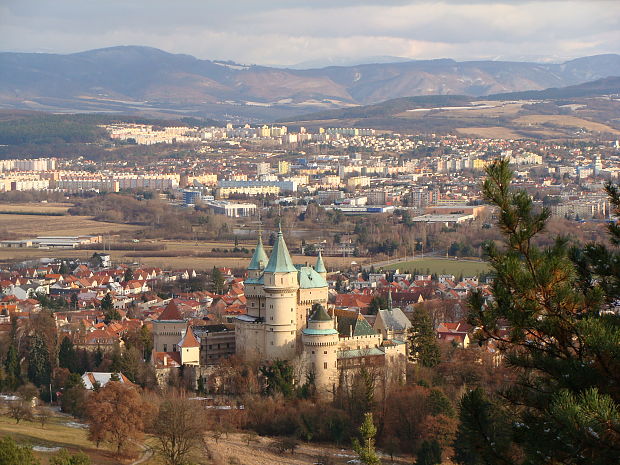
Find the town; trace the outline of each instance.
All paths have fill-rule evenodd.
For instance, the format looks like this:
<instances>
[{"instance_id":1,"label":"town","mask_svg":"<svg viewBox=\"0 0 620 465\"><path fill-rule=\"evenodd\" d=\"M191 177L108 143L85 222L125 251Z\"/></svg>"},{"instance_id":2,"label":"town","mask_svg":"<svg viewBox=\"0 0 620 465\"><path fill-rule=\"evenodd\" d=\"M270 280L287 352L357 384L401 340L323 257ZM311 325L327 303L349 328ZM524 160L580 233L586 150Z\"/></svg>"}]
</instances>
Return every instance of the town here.
<instances>
[{"instance_id":1,"label":"town","mask_svg":"<svg viewBox=\"0 0 620 465\"><path fill-rule=\"evenodd\" d=\"M573 240L602 240L618 209L604 186L618 179L620 153L618 140L576 145L537 141L375 134L373 130L327 129L311 135L302 130L306 143L285 141L286 127L155 130L192 140L156 139L150 127L118 124L107 129L111 138L169 148L189 147L192 155L160 157L145 163L81 159L37 158L2 161L2 216L15 223L4 222L0 244L0 338L7 347L2 387L17 394L4 396L9 417L19 421L48 417L44 401L75 417L93 440L106 442L126 454L150 427L134 416L127 418L134 433L119 438L97 412L106 405L105 395L127 395L137 389L169 397L171 392L191 392L191 399L162 400L160 416L169 408L178 409L201 430L188 429L197 438L209 431L212 439L202 443L204 453L237 464L238 457L218 446L222 433L231 434L226 447L264 447L266 455L300 448L299 440L328 442L374 419L384 426L377 438L384 455L449 457L464 452L453 442L460 432L454 409L466 406L459 398L468 388L489 389L513 382L505 352L516 323L499 318L490 332L471 310L495 308L498 268L488 265L489 243L500 241L498 207L481 181L501 165L510 172L512 187L527 193L533 209L546 212L550 231L571 231ZM324 406L326 414L309 420L302 400ZM61 235L63 222L75 218L85 225L71 235ZM260 412L272 410L271 399L283 399L287 408L264 418ZM134 407L144 418L153 406L136 396ZM398 413L400 401L428 406ZM553 237L540 236L537 245L553 248ZM40 406L31 403L33 385L40 390ZM27 350L30 363L19 362L19 354ZM195 417L199 411L209 412L206 422ZM271 442L260 436L285 436ZM403 425L417 422L410 434ZM48 229L36 230L42 218ZM285 428L296 429L294 439Z\"/></svg>"},{"instance_id":2,"label":"town","mask_svg":"<svg viewBox=\"0 0 620 465\"><path fill-rule=\"evenodd\" d=\"M0 465L620 465L620 2L471 0L415 1L72 1L38 2L23 0L0 6Z\"/></svg>"}]
</instances>

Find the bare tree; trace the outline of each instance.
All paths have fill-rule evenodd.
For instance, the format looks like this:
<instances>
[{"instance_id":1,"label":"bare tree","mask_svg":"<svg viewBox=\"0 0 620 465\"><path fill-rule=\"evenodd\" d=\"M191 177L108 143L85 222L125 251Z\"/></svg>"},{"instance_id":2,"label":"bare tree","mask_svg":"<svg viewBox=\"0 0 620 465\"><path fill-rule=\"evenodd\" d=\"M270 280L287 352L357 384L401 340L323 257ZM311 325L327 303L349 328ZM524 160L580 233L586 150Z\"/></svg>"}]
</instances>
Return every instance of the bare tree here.
<instances>
[{"instance_id":1,"label":"bare tree","mask_svg":"<svg viewBox=\"0 0 620 465\"><path fill-rule=\"evenodd\" d=\"M157 440L156 450L166 465L181 465L187 462L187 457L201 442L203 435L203 427L200 414L200 410L195 403L185 398L173 397L162 402L152 428L152 432Z\"/></svg>"}]
</instances>

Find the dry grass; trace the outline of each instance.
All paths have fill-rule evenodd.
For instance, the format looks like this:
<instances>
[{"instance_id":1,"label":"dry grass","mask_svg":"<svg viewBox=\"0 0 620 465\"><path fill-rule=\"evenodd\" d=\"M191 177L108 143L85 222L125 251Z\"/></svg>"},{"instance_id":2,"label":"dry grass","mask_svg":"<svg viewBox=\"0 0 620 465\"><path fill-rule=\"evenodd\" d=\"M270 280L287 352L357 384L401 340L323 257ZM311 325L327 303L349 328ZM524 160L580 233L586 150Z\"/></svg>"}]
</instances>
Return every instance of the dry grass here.
<instances>
[{"instance_id":1,"label":"dry grass","mask_svg":"<svg viewBox=\"0 0 620 465\"><path fill-rule=\"evenodd\" d=\"M135 231L141 228L139 226L94 221L90 217L80 216L53 216L10 214L0 214L0 229L8 233L17 235L22 239L30 238L38 236L52 235L65 236L99 234L106 234L119 231Z\"/></svg>"},{"instance_id":2,"label":"dry grass","mask_svg":"<svg viewBox=\"0 0 620 465\"><path fill-rule=\"evenodd\" d=\"M70 203L46 203L35 202L31 203L0 203L0 211L32 212L37 213L66 213L69 208L74 205Z\"/></svg>"},{"instance_id":3,"label":"dry grass","mask_svg":"<svg viewBox=\"0 0 620 465\"><path fill-rule=\"evenodd\" d=\"M234 242L216 242L157 240L149 240L149 244L162 244L162 256L135 257L131 255L139 255L141 251L125 250L112 250L110 254L114 262L137 263L142 266L159 267L167 269L175 269L192 268L198 270L210 270L215 266L223 266L233 268L245 268L249 264L250 256L242 257L232 257L228 254L222 253L214 257L200 257L195 255L210 253L215 248L231 250L234 246ZM66 249L46 249L26 248L22 249L6 248L0 248L0 263L15 260L23 261L44 258L72 258L87 259L92 256L94 250ZM352 261L362 264L368 262L369 258L335 257L323 257L328 271L349 267ZM293 262L300 264L307 263L314 264L316 258L311 256L293 255ZM252 249L255 245L255 241L241 242L238 246ZM147 251L144 255L155 255L157 252ZM111 242L116 242L114 237ZM79 229L71 232L79 231L83 231ZM99 223L104 225L109 223Z\"/></svg>"},{"instance_id":4,"label":"dry grass","mask_svg":"<svg viewBox=\"0 0 620 465\"><path fill-rule=\"evenodd\" d=\"M85 429L66 426L70 422L75 421L73 417L62 415L54 415L43 429L39 423L22 421L18 424L13 420L5 416L0 416L0 435L13 437L19 443L48 448L64 448L73 453L82 451L90 457L93 464L102 465L122 465L131 461L119 461L112 452L104 448L96 449L93 444L87 440ZM43 464L47 464L50 457L57 452L52 451L48 452L34 452Z\"/></svg>"},{"instance_id":5,"label":"dry grass","mask_svg":"<svg viewBox=\"0 0 620 465\"><path fill-rule=\"evenodd\" d=\"M467 128L457 128L456 131L464 135L484 138L499 139L521 139L525 137L515 132L508 128L504 127L469 127Z\"/></svg>"},{"instance_id":6,"label":"dry grass","mask_svg":"<svg viewBox=\"0 0 620 465\"><path fill-rule=\"evenodd\" d=\"M209 440L209 448L213 454L216 463L228 464L231 457L236 457L242 465L271 465L275 464L302 465L316 464L318 456L327 456L331 458L334 465L343 465L357 458L357 454L350 449L337 448L330 445L321 445L300 442L294 454L287 452L281 455L273 452L270 447L272 439L260 437L258 442L252 443L248 446L242 434L230 434L228 438L224 437L216 444L213 440ZM395 456L394 464L413 463L411 457L404 458ZM383 457L383 464L392 463L388 457Z\"/></svg>"},{"instance_id":7,"label":"dry grass","mask_svg":"<svg viewBox=\"0 0 620 465\"><path fill-rule=\"evenodd\" d=\"M533 125L534 126L548 124L561 127L574 128L582 128L589 131L616 134L616 135L620 134L620 131L617 130L607 125L572 116L564 115L530 115L517 118L512 122L525 126Z\"/></svg>"}]
</instances>

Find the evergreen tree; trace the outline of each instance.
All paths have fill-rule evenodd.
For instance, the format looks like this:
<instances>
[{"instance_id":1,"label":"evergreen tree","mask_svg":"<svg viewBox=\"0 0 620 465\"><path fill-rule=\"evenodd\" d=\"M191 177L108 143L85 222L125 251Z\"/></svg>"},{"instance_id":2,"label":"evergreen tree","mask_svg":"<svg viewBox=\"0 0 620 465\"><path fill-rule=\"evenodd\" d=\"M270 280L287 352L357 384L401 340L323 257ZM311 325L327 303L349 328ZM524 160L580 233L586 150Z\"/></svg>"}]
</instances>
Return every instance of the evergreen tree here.
<instances>
[{"instance_id":1,"label":"evergreen tree","mask_svg":"<svg viewBox=\"0 0 620 465\"><path fill-rule=\"evenodd\" d=\"M261 367L260 370L262 374L266 379L266 394L271 395L278 393L280 393L286 397L292 396L294 389L294 375L293 368L287 361L281 360L276 360L269 365Z\"/></svg>"},{"instance_id":2,"label":"evergreen tree","mask_svg":"<svg viewBox=\"0 0 620 465\"><path fill-rule=\"evenodd\" d=\"M48 385L50 381L51 371L51 367L49 353L48 349L42 337L37 334L34 334L28 360L28 378L34 385L39 387Z\"/></svg>"},{"instance_id":3,"label":"evergreen tree","mask_svg":"<svg viewBox=\"0 0 620 465\"><path fill-rule=\"evenodd\" d=\"M134 277L132 269L128 267L128 268L125 269L124 276L124 281L130 281L134 279Z\"/></svg>"},{"instance_id":4,"label":"evergreen tree","mask_svg":"<svg viewBox=\"0 0 620 465\"><path fill-rule=\"evenodd\" d=\"M0 465L40 465L40 462L34 455L31 447L18 445L13 438L6 436L8 437L0 438Z\"/></svg>"},{"instance_id":5,"label":"evergreen tree","mask_svg":"<svg viewBox=\"0 0 620 465\"><path fill-rule=\"evenodd\" d=\"M121 316L117 309L114 306L111 294L107 293L104 297L101 302L101 308L104 313L104 320L107 325L112 321L121 321Z\"/></svg>"},{"instance_id":6,"label":"evergreen tree","mask_svg":"<svg viewBox=\"0 0 620 465\"><path fill-rule=\"evenodd\" d=\"M225 290L225 280L223 275L221 271L217 267L213 267L211 275L211 279L213 284L213 292L217 294L224 294Z\"/></svg>"},{"instance_id":7,"label":"evergreen tree","mask_svg":"<svg viewBox=\"0 0 620 465\"><path fill-rule=\"evenodd\" d=\"M101 301L101 310L105 312L107 312L114 309L114 307L112 297L110 293L107 293Z\"/></svg>"},{"instance_id":8,"label":"evergreen tree","mask_svg":"<svg viewBox=\"0 0 620 465\"><path fill-rule=\"evenodd\" d=\"M487 397L480 387L464 395L459 404L459 417L460 423L454 443L455 454L454 459L457 463L464 465L507 465L511 463L509 458L512 438L512 433L509 420L499 405L494 405Z\"/></svg>"},{"instance_id":9,"label":"evergreen tree","mask_svg":"<svg viewBox=\"0 0 620 465\"><path fill-rule=\"evenodd\" d=\"M63 260L59 269L59 274L64 275L66 275L70 273L70 271L68 267L66 262Z\"/></svg>"},{"instance_id":10,"label":"evergreen tree","mask_svg":"<svg viewBox=\"0 0 620 465\"><path fill-rule=\"evenodd\" d=\"M6 374L6 387L10 390L15 390L21 383L21 367L19 357L17 351L14 344L10 344L6 357L4 366Z\"/></svg>"},{"instance_id":11,"label":"evergreen tree","mask_svg":"<svg viewBox=\"0 0 620 465\"><path fill-rule=\"evenodd\" d=\"M547 209L537 210L527 192L510 189L512 175L507 160L499 160L489 166L483 192L487 200L498 207L498 223L506 241L503 249L492 243L486 249L495 277L492 287L494 299L490 301L475 292L470 299L470 322L481 329L480 340L493 339L506 348L506 361L520 377L500 398L511 410L514 443L519 447L522 458L508 456L496 457L494 463L581 464L601 465L620 462L620 318L612 304L620 298L617 285L620 280L620 254L617 247L620 242L620 226L612 225L610 229L614 250L598 244L570 249L567 239L560 237L549 247L542 249L536 245L537 238L543 232L550 214ZM611 201L616 211L620 213L620 194L615 186L607 186ZM509 332L502 331L499 321L511 327ZM484 429L482 423L478 422L470 428ZM486 448L492 448L491 444L482 444Z\"/></svg>"},{"instance_id":12,"label":"evergreen tree","mask_svg":"<svg viewBox=\"0 0 620 465\"><path fill-rule=\"evenodd\" d=\"M72 293L70 299L71 307L75 310L77 310L78 304L78 297L77 293Z\"/></svg>"},{"instance_id":13,"label":"evergreen tree","mask_svg":"<svg viewBox=\"0 0 620 465\"><path fill-rule=\"evenodd\" d=\"M435 332L428 310L419 305L413 312L412 321L412 325L408 339L410 358L424 366L429 367L435 367L441 360L441 353Z\"/></svg>"},{"instance_id":14,"label":"evergreen tree","mask_svg":"<svg viewBox=\"0 0 620 465\"><path fill-rule=\"evenodd\" d=\"M78 366L77 355L73 343L69 337L65 336L62 341L60 347L58 357L59 366L67 369L74 374L77 370Z\"/></svg>"},{"instance_id":15,"label":"evergreen tree","mask_svg":"<svg viewBox=\"0 0 620 465\"><path fill-rule=\"evenodd\" d=\"M381 463L374 446L375 442L375 437L377 430L373 422L373 418L372 413L366 413L362 424L359 429L360 436L362 441L361 442L356 438L353 439L353 448L358 455L361 462L366 465L380 465Z\"/></svg>"},{"instance_id":16,"label":"evergreen tree","mask_svg":"<svg viewBox=\"0 0 620 465\"><path fill-rule=\"evenodd\" d=\"M440 444L435 440L427 440L423 442L418 450L417 455L416 465L436 465L441 464L442 460L442 452Z\"/></svg>"},{"instance_id":17,"label":"evergreen tree","mask_svg":"<svg viewBox=\"0 0 620 465\"><path fill-rule=\"evenodd\" d=\"M450 400L441 390L437 389L432 389L429 394L429 402L432 415L445 415L449 417L455 417L456 413L454 408Z\"/></svg>"},{"instance_id":18,"label":"evergreen tree","mask_svg":"<svg viewBox=\"0 0 620 465\"><path fill-rule=\"evenodd\" d=\"M369 305L368 312L368 314L374 315L378 313L379 310L388 308L387 307L387 301L385 297L378 295L373 297Z\"/></svg>"}]
</instances>

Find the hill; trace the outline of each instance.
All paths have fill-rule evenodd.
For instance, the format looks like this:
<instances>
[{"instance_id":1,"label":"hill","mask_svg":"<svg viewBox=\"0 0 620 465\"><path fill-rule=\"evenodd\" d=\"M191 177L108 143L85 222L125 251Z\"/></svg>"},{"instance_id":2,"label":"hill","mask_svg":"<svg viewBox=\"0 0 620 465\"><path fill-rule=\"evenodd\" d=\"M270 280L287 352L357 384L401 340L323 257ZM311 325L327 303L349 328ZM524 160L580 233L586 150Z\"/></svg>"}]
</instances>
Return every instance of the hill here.
<instances>
[{"instance_id":1,"label":"hill","mask_svg":"<svg viewBox=\"0 0 620 465\"><path fill-rule=\"evenodd\" d=\"M605 55L581 58L561 64L545 64L521 62L481 61L459 62L447 59L368 64L310 69L282 69L220 61L203 60L187 55L169 53L149 47L126 46L94 50L72 54L0 53L0 108L13 109L44 110L58 112L115 112L142 114L163 117L186 115L211 117L230 120L240 119L263 120L282 118L312 110L374 104L389 99L422 95L464 95L478 97L500 92L513 92L566 86L620 74L620 55Z\"/></svg>"},{"instance_id":2,"label":"hill","mask_svg":"<svg viewBox=\"0 0 620 465\"><path fill-rule=\"evenodd\" d=\"M614 76L572 86L542 90L495 94L477 98L463 95L447 95L410 97L388 100L377 104L304 114L280 122L294 126L301 125L311 128L325 126L368 127L383 130L412 133L419 132L455 132L483 137L528 138L568 138L617 137L620 133L620 100L614 96L620 95L620 77Z\"/></svg>"}]
</instances>

